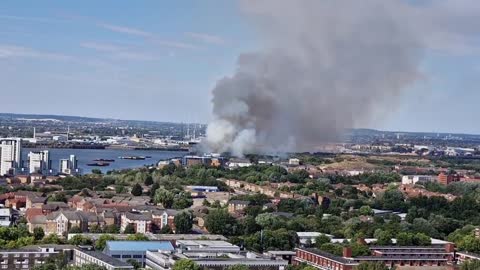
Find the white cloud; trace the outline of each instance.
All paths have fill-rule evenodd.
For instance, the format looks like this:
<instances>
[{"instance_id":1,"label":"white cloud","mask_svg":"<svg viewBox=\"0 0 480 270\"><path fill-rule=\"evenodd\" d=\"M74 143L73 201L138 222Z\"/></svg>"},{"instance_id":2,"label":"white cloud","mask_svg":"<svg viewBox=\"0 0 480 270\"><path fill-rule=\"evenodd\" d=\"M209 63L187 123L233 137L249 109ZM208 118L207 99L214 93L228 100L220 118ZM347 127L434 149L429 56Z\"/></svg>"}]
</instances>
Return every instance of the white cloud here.
<instances>
[{"instance_id":1,"label":"white cloud","mask_svg":"<svg viewBox=\"0 0 480 270\"><path fill-rule=\"evenodd\" d=\"M99 23L98 25L103 28L114 32L122 33L136 36L145 37L152 37L155 36L151 33L141 30L134 28L116 25L109 24L103 23Z\"/></svg>"},{"instance_id":2,"label":"white cloud","mask_svg":"<svg viewBox=\"0 0 480 270\"><path fill-rule=\"evenodd\" d=\"M210 44L221 45L225 44L225 40L222 37L214 35L204 33L190 32L186 32L185 34L190 37L198 40L202 42Z\"/></svg>"},{"instance_id":3,"label":"white cloud","mask_svg":"<svg viewBox=\"0 0 480 270\"><path fill-rule=\"evenodd\" d=\"M84 42L79 46L89 49L95 50L100 52L105 53L112 59L117 60L136 60L141 61L154 60L158 58L152 54L148 54L138 49L119 46L114 44L93 42Z\"/></svg>"},{"instance_id":4,"label":"white cloud","mask_svg":"<svg viewBox=\"0 0 480 270\"><path fill-rule=\"evenodd\" d=\"M6 44L0 44L0 59L4 58L40 58L52 60L60 60L64 61L73 59L73 57L67 55L55 53L41 51L34 49L26 47L19 46Z\"/></svg>"},{"instance_id":5,"label":"white cloud","mask_svg":"<svg viewBox=\"0 0 480 270\"><path fill-rule=\"evenodd\" d=\"M37 17L24 17L20 16L4 15L0 15L0 19L5 20L27 21L33 22L50 23L63 23L68 21L70 20L64 19L49 18Z\"/></svg>"},{"instance_id":6,"label":"white cloud","mask_svg":"<svg viewBox=\"0 0 480 270\"><path fill-rule=\"evenodd\" d=\"M198 47L192 44L177 41L167 40L162 39L156 35L152 33L142 30L135 28L117 25L108 24L104 23L98 23L97 25L103 28L114 32L127 34L128 35L136 36L148 39L152 43L162 46L175 48L180 49L197 49Z\"/></svg>"}]
</instances>

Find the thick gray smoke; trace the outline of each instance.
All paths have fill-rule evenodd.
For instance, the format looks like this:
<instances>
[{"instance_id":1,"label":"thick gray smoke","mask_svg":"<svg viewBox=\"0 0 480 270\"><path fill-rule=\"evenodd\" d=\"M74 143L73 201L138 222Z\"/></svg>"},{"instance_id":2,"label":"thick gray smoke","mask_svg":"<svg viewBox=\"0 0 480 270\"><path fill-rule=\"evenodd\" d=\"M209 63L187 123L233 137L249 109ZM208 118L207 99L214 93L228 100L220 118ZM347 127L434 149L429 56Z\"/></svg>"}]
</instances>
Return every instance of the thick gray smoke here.
<instances>
[{"instance_id":1,"label":"thick gray smoke","mask_svg":"<svg viewBox=\"0 0 480 270\"><path fill-rule=\"evenodd\" d=\"M244 12L259 28L259 35L265 40L264 49L238 56L236 74L219 80L213 91L213 105L214 121L209 124L207 131L207 142L213 151L230 151L237 155L256 152L273 151L301 151L310 150L322 143L336 141L345 129L367 125L374 119L380 119L397 105L399 96L411 85L422 77L419 67L425 50L434 39L441 39L433 25L444 21L435 19L438 14L437 8L443 12L445 8L424 6L412 6L408 1L380 0L252 0L240 2Z\"/></svg>"}]
</instances>

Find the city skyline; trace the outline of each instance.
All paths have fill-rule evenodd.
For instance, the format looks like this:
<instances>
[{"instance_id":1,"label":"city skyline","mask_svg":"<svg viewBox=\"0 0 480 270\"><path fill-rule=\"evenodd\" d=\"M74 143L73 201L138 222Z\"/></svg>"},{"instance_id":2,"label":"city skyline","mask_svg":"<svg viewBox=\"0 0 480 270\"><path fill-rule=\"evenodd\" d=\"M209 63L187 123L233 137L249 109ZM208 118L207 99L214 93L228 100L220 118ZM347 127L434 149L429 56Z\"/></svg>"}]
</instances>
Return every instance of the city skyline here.
<instances>
[{"instance_id":1,"label":"city skyline","mask_svg":"<svg viewBox=\"0 0 480 270\"><path fill-rule=\"evenodd\" d=\"M26 9L16 1L4 1L0 7L0 22L3 26L0 39L0 77L5 83L5 99L11 101L3 105L2 112L87 116L92 117L160 121L208 123L212 118L211 92L217 80L234 72L237 55L262 48L264 41L256 28L244 13L237 1L227 1L223 2L207 1L200 4L192 2L161 3L147 2L140 4L87 1L80 3L31 2L33 8ZM438 35L430 41L434 44L429 46L421 63L422 79L397 98L395 106L391 106L386 119L377 118L359 127L386 130L461 133L480 134L480 128L474 126L475 114L470 112L480 96L475 87L478 81L478 44L471 35L474 31L460 21L455 25L458 35ZM465 0L455 3L455 10L473 19L479 11L473 2ZM425 0L421 8L434 10L445 8ZM453 5L451 1L444 1L446 7ZM44 106L54 100L56 106Z\"/></svg>"}]
</instances>

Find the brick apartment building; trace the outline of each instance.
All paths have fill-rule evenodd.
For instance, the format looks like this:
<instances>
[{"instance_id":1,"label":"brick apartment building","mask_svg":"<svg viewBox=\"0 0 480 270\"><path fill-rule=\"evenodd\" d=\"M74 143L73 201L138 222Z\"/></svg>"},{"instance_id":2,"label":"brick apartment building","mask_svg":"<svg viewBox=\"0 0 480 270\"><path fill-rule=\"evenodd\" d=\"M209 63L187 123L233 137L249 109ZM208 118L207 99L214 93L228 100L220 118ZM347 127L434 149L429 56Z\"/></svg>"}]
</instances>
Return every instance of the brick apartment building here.
<instances>
[{"instance_id":1,"label":"brick apartment building","mask_svg":"<svg viewBox=\"0 0 480 270\"><path fill-rule=\"evenodd\" d=\"M438 175L438 183L439 183L446 186L447 185L451 184L449 183L459 182L460 180L460 175L456 174L452 174L448 173L448 174L443 172Z\"/></svg>"},{"instance_id":2,"label":"brick apartment building","mask_svg":"<svg viewBox=\"0 0 480 270\"><path fill-rule=\"evenodd\" d=\"M452 265L455 261L455 247L453 243L448 243L444 244L433 244L429 246L370 246L371 256L352 257L352 252L350 248L344 248L342 257L315 249L297 248L294 260L294 264L298 264L305 263L319 269L353 270L356 266L362 262L381 262L390 267L435 267Z\"/></svg>"}]
</instances>

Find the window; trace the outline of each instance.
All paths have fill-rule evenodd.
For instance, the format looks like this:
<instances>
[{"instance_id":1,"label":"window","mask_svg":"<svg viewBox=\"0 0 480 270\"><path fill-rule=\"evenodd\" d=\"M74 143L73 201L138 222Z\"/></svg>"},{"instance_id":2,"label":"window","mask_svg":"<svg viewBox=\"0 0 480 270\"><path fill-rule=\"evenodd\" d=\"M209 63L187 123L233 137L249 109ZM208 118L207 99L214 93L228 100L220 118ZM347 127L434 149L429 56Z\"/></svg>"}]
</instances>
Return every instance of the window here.
<instances>
[{"instance_id":1,"label":"window","mask_svg":"<svg viewBox=\"0 0 480 270\"><path fill-rule=\"evenodd\" d=\"M133 255L133 258L141 258L144 256L140 255Z\"/></svg>"}]
</instances>

